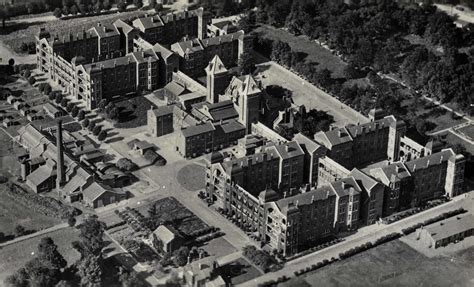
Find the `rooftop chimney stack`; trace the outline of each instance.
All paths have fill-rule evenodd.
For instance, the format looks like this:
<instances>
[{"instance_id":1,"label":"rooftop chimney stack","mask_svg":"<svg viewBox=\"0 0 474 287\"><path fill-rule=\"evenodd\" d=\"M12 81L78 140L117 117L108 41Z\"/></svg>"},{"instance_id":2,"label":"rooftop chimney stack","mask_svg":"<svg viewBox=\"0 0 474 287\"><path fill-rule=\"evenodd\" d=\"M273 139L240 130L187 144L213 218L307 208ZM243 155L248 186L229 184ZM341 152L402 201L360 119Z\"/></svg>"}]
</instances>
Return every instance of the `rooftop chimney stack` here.
<instances>
[{"instance_id":1,"label":"rooftop chimney stack","mask_svg":"<svg viewBox=\"0 0 474 287\"><path fill-rule=\"evenodd\" d=\"M57 181L56 188L59 190L62 185L63 185L65 180L64 163L63 138L62 140L62 122L60 119L57 123L56 145L57 147L57 163L56 161L57 169Z\"/></svg>"}]
</instances>

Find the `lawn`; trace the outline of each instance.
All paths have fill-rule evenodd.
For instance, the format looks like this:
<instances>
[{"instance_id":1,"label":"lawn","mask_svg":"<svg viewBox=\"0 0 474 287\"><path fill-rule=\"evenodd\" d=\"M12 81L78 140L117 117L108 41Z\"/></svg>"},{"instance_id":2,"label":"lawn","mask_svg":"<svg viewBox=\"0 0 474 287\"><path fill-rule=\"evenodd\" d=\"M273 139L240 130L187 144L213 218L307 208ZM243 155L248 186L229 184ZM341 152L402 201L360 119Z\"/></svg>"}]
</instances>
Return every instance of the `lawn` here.
<instances>
[{"instance_id":1,"label":"lawn","mask_svg":"<svg viewBox=\"0 0 474 287\"><path fill-rule=\"evenodd\" d=\"M262 275L262 273L243 258L239 258L239 259L223 266L219 268L219 273L224 279L227 282L233 286L239 284L246 282Z\"/></svg>"},{"instance_id":2,"label":"lawn","mask_svg":"<svg viewBox=\"0 0 474 287\"><path fill-rule=\"evenodd\" d=\"M37 246L43 236L39 236L6 246L0 249L0 282L2 282L6 277L14 272L21 267L35 255L32 253L37 251ZM70 227L66 228L49 233L43 237L50 236L58 247L59 252L62 254L70 265L79 259L80 255L76 250L71 247L71 242L79 240L78 236L79 232L77 229Z\"/></svg>"},{"instance_id":3,"label":"lawn","mask_svg":"<svg viewBox=\"0 0 474 287\"><path fill-rule=\"evenodd\" d=\"M470 124L468 125L463 127L457 130L457 132L458 132L469 138L469 139L474 141L474 124Z\"/></svg>"},{"instance_id":4,"label":"lawn","mask_svg":"<svg viewBox=\"0 0 474 287\"><path fill-rule=\"evenodd\" d=\"M118 14L112 14L78 18L66 20L61 20L46 22L37 22L33 24L29 23L19 23L11 25L6 28L6 32L0 35L0 40L13 50L18 52L20 45L24 42L36 41L34 37L43 26L51 35L67 35L69 32L76 33L85 29L89 29L96 23L100 21L103 24L110 24L119 19L124 19L132 17L136 17L144 14L144 11L134 11L132 12L126 12Z\"/></svg>"},{"instance_id":5,"label":"lawn","mask_svg":"<svg viewBox=\"0 0 474 287\"><path fill-rule=\"evenodd\" d=\"M15 143L4 131L0 129L0 174L8 177L12 176L16 176L20 174L20 166L17 160L16 156L23 151L22 147Z\"/></svg>"},{"instance_id":6,"label":"lawn","mask_svg":"<svg viewBox=\"0 0 474 287\"><path fill-rule=\"evenodd\" d=\"M222 257L237 251L237 249L232 245L224 238L223 237L219 237L207 242L202 246L198 246L201 248L205 250L211 256Z\"/></svg>"},{"instance_id":7,"label":"lawn","mask_svg":"<svg viewBox=\"0 0 474 287\"><path fill-rule=\"evenodd\" d=\"M146 98L142 96L138 96L133 98L125 100L115 103L119 110L119 120L113 125L117 128L135 128L141 126L147 125L147 111L153 106L157 107Z\"/></svg>"},{"instance_id":8,"label":"lawn","mask_svg":"<svg viewBox=\"0 0 474 287\"><path fill-rule=\"evenodd\" d=\"M196 191L205 188L205 174L206 170L203 166L195 164L191 164L185 166L178 171L177 176L177 181L185 188L190 191Z\"/></svg>"},{"instance_id":9,"label":"lawn","mask_svg":"<svg viewBox=\"0 0 474 287\"><path fill-rule=\"evenodd\" d=\"M47 228L55 225L61 223L60 219L42 214L30 208L29 208L8 196L4 195L5 183L0 186L0 196L3 200L0 200L0 221L1 231L6 235L10 235L14 233L14 228L18 225L22 225L27 231L39 230Z\"/></svg>"},{"instance_id":10,"label":"lawn","mask_svg":"<svg viewBox=\"0 0 474 287\"><path fill-rule=\"evenodd\" d=\"M306 61L318 64L318 69L326 68L331 71L334 78L343 77L343 73L346 63L344 62L338 57L325 48L303 36L295 36L284 30L265 25L262 25L255 30L259 37L267 38L273 40L279 40L288 43L294 51L307 54Z\"/></svg>"},{"instance_id":11,"label":"lawn","mask_svg":"<svg viewBox=\"0 0 474 287\"><path fill-rule=\"evenodd\" d=\"M449 258L444 257L428 258L400 241L396 240L379 246L345 260L335 263L311 273L305 277L306 281L313 286L468 286L473 279L472 270L472 264L474 264L474 247L464 250Z\"/></svg>"}]
</instances>

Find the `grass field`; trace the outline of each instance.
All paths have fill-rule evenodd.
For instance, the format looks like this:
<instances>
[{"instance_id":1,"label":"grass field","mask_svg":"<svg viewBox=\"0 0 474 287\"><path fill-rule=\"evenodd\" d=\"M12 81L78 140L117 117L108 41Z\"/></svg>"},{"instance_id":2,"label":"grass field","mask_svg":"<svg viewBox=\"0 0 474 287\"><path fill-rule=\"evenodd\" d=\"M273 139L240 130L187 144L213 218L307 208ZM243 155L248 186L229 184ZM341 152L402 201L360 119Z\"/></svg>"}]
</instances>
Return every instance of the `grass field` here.
<instances>
[{"instance_id":1,"label":"grass field","mask_svg":"<svg viewBox=\"0 0 474 287\"><path fill-rule=\"evenodd\" d=\"M419 253L401 241L397 240L379 246L350 258L330 265L305 276L306 281L313 286L472 286L474 279L474 275L472 272L472 267L474 263L474 247L460 252L450 258L443 257L439 258L429 258Z\"/></svg>"},{"instance_id":2,"label":"grass field","mask_svg":"<svg viewBox=\"0 0 474 287\"><path fill-rule=\"evenodd\" d=\"M191 164L184 167L178 171L177 175L177 179L180 184L185 188L190 191L196 191L205 188L205 169L203 166L195 164Z\"/></svg>"},{"instance_id":3,"label":"grass field","mask_svg":"<svg viewBox=\"0 0 474 287\"><path fill-rule=\"evenodd\" d=\"M346 65L341 59L323 47L303 36L295 36L286 31L269 26L262 25L255 30L259 37L277 40L288 43L294 51L301 52L307 54L306 61L316 63L318 64L318 69L326 68L331 71L334 78L343 77L343 71Z\"/></svg>"},{"instance_id":4,"label":"grass field","mask_svg":"<svg viewBox=\"0 0 474 287\"><path fill-rule=\"evenodd\" d=\"M70 265L79 259L80 255L76 250L71 247L71 242L78 240L79 231L71 227L67 228L55 231L42 236L32 238L13 244L4 247L0 249L0 285L2 284L4 279L9 275L15 272L18 268L22 267L25 263L34 257L34 253L37 251L37 247L42 237L51 237L57 246L59 251Z\"/></svg>"},{"instance_id":5,"label":"grass field","mask_svg":"<svg viewBox=\"0 0 474 287\"><path fill-rule=\"evenodd\" d=\"M26 207L20 203L3 194L3 192L6 187L4 184L0 186L0 220L1 232L5 233L5 235L9 235L13 233L16 226L21 224L27 230L41 230L55 225L61 223L60 219L44 215Z\"/></svg>"}]
</instances>

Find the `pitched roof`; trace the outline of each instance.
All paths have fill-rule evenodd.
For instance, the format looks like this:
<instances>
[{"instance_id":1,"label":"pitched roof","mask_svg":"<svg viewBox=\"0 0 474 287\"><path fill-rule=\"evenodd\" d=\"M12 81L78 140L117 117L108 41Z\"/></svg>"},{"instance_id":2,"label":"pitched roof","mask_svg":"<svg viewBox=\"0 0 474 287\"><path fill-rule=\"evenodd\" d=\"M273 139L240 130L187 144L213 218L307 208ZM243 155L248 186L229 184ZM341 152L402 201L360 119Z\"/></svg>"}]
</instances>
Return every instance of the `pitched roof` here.
<instances>
[{"instance_id":1,"label":"pitched roof","mask_svg":"<svg viewBox=\"0 0 474 287\"><path fill-rule=\"evenodd\" d=\"M334 191L339 197L344 196L346 196L352 194L358 194L362 191L361 190L354 177L350 177L344 178L334 182L330 183L330 185Z\"/></svg>"},{"instance_id":2,"label":"pitched roof","mask_svg":"<svg viewBox=\"0 0 474 287\"><path fill-rule=\"evenodd\" d=\"M210 122L204 124L193 126L191 126L181 130L182 135L185 137L189 137L203 134L204 133L210 132L215 130L215 128L212 123L208 123Z\"/></svg>"},{"instance_id":3,"label":"pitched roof","mask_svg":"<svg viewBox=\"0 0 474 287\"><path fill-rule=\"evenodd\" d=\"M99 184L95 182L92 182L91 184L86 187L83 191L83 196L88 199L92 202L98 198L102 195L107 192L107 190Z\"/></svg>"},{"instance_id":4,"label":"pitched roof","mask_svg":"<svg viewBox=\"0 0 474 287\"><path fill-rule=\"evenodd\" d=\"M451 156L455 156L454 150L450 149L445 149L440 152L436 153L420 158L404 163L409 172L412 173L416 171L416 170L428 168L428 167L440 164L448 160Z\"/></svg>"},{"instance_id":5,"label":"pitched roof","mask_svg":"<svg viewBox=\"0 0 474 287\"><path fill-rule=\"evenodd\" d=\"M310 153L312 153L319 149L322 146L320 145L311 139L307 137L301 133L299 133L294 136L293 140L297 142L299 145L304 146L304 149L308 151Z\"/></svg>"},{"instance_id":6,"label":"pitched roof","mask_svg":"<svg viewBox=\"0 0 474 287\"><path fill-rule=\"evenodd\" d=\"M352 170L349 175L355 178L356 180L361 182L366 191L370 192L379 182L378 182L370 176L355 168L355 169Z\"/></svg>"},{"instance_id":7,"label":"pitched roof","mask_svg":"<svg viewBox=\"0 0 474 287\"><path fill-rule=\"evenodd\" d=\"M335 196L335 192L327 186L322 187L292 196L281 199L275 202L275 203L283 214L287 214L291 208L297 208L298 206L307 205L311 204L316 201L325 200L332 196Z\"/></svg>"},{"instance_id":8,"label":"pitched roof","mask_svg":"<svg viewBox=\"0 0 474 287\"><path fill-rule=\"evenodd\" d=\"M217 54L216 54L212 60L210 61L208 65L205 69L206 73L215 75L228 72L228 71L220 58Z\"/></svg>"},{"instance_id":9,"label":"pitched roof","mask_svg":"<svg viewBox=\"0 0 474 287\"><path fill-rule=\"evenodd\" d=\"M112 24L117 28L121 28L124 34L127 34L134 30L134 28L130 25L122 20L123 19L119 19Z\"/></svg>"},{"instance_id":10,"label":"pitched roof","mask_svg":"<svg viewBox=\"0 0 474 287\"><path fill-rule=\"evenodd\" d=\"M51 166L47 165L43 165L38 168L30 174L27 177L28 181L32 183L34 186L38 186L50 178L55 175L54 170Z\"/></svg>"},{"instance_id":11,"label":"pitched roof","mask_svg":"<svg viewBox=\"0 0 474 287\"><path fill-rule=\"evenodd\" d=\"M282 159L286 159L293 158L295 157L304 155L304 153L301 147L295 141L291 141L283 144L274 146L276 150Z\"/></svg>"},{"instance_id":12,"label":"pitched roof","mask_svg":"<svg viewBox=\"0 0 474 287\"><path fill-rule=\"evenodd\" d=\"M93 27L88 30L94 32L101 38L116 36L119 36L120 34L116 26L112 25L104 25L100 23L96 23Z\"/></svg>"}]
</instances>

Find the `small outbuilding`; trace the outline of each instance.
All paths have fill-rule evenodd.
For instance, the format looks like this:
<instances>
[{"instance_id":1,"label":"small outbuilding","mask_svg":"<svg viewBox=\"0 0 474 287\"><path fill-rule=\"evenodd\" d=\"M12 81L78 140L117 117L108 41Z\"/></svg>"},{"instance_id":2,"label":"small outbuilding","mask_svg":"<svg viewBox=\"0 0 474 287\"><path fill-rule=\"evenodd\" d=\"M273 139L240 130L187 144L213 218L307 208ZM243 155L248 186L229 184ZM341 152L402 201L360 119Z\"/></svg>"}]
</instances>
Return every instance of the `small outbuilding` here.
<instances>
[{"instance_id":1,"label":"small outbuilding","mask_svg":"<svg viewBox=\"0 0 474 287\"><path fill-rule=\"evenodd\" d=\"M173 226L167 225L161 225L151 234L154 247L158 250L161 250L168 253L171 253L180 248L184 244L184 240L177 230L172 227Z\"/></svg>"}]
</instances>

